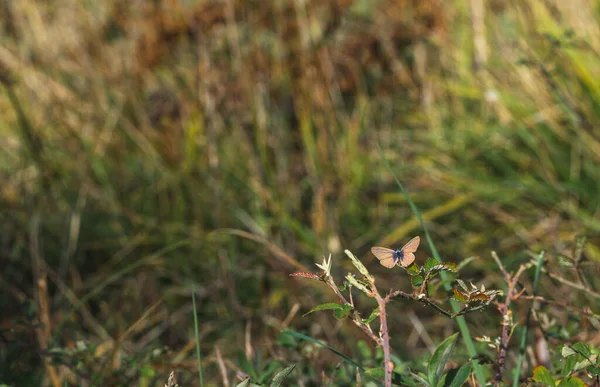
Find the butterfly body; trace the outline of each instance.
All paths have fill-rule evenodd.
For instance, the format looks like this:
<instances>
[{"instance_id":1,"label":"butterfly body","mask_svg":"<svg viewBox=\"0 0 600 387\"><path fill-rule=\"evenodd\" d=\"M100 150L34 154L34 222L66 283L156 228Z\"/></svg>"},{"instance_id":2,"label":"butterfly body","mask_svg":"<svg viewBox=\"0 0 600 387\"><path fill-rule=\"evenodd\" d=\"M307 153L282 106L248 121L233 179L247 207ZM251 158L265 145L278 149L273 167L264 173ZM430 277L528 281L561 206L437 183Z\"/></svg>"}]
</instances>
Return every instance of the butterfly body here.
<instances>
[{"instance_id":1,"label":"butterfly body","mask_svg":"<svg viewBox=\"0 0 600 387\"><path fill-rule=\"evenodd\" d=\"M419 246L420 241L420 237L418 236L412 239L400 249L394 250L382 247L372 247L371 251L384 267L391 268L398 264L404 267L408 267L413 263L415 258L414 254Z\"/></svg>"}]
</instances>

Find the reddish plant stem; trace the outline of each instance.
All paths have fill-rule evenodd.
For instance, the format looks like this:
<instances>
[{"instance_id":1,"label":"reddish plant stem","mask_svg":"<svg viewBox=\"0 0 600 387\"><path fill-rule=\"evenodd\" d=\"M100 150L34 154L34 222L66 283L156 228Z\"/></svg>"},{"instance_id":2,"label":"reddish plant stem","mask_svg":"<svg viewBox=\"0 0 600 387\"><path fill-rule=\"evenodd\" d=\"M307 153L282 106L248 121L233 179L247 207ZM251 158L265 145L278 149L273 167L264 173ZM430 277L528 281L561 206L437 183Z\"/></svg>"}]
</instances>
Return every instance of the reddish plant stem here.
<instances>
[{"instance_id":1,"label":"reddish plant stem","mask_svg":"<svg viewBox=\"0 0 600 387\"><path fill-rule=\"evenodd\" d=\"M515 289L519 278L526 268L523 264L515 275L510 275L504 268L497 256L493 252L493 256L505 277L508 288L506 298L504 303L500 305L500 311L502 318L502 330L500 338L499 352L496 361L496 373L493 384L495 386L499 386L502 382L502 377L504 369L508 344L510 339L509 330L511 325L508 316L511 302L519 297L521 293L515 294Z\"/></svg>"},{"instance_id":2,"label":"reddish plant stem","mask_svg":"<svg viewBox=\"0 0 600 387\"><path fill-rule=\"evenodd\" d=\"M387 323L386 306L387 302L390 300L389 296L384 299L380 295L374 284L371 284L371 290L378 304L379 311L380 325L381 344L384 354L384 364L385 372L384 387L392 387L392 376L394 365L391 359L391 352L389 334Z\"/></svg>"}]
</instances>

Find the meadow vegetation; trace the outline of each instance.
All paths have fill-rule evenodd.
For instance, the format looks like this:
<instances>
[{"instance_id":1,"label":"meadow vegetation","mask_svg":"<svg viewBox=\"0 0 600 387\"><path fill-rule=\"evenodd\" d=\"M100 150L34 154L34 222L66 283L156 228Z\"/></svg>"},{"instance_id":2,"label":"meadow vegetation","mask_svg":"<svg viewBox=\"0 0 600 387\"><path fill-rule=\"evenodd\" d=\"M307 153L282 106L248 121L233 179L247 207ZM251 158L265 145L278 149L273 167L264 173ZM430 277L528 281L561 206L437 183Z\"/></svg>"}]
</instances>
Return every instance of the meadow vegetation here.
<instances>
[{"instance_id":1,"label":"meadow vegetation","mask_svg":"<svg viewBox=\"0 0 600 387\"><path fill-rule=\"evenodd\" d=\"M593 0L475 0L455 2L437 0L155 1L4 0L0 19L0 382L10 386L165 386L234 386L240 382L279 385L385 385L388 355L393 362L393 383L416 385L483 383L599 384L598 329L600 247L600 6ZM398 248L418 234L422 238L413 269L384 269L368 250L375 245ZM384 301L390 351L387 355L380 335L381 302L391 290L407 294ZM477 296L482 307L471 313L455 314ZM347 298L344 304L330 285L333 278ZM328 274L323 258L332 256ZM373 337L362 324L373 325Z\"/></svg>"}]
</instances>

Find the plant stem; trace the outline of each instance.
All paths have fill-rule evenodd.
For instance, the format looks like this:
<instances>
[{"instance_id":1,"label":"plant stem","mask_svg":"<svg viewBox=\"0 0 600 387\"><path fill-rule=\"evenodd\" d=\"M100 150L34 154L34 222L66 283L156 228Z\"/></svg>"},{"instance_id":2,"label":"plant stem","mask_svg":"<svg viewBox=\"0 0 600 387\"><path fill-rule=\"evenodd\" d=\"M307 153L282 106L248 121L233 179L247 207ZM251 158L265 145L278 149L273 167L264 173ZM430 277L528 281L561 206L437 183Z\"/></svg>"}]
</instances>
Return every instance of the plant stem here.
<instances>
[{"instance_id":1,"label":"plant stem","mask_svg":"<svg viewBox=\"0 0 600 387\"><path fill-rule=\"evenodd\" d=\"M386 305L389 300L389 297L382 298L374 284L371 284L371 289L378 304L379 310L380 326L381 344L384 354L384 362L385 372L384 387L392 387L392 373L394 368L394 364L391 360L391 352L389 340L389 333L387 324Z\"/></svg>"}]
</instances>

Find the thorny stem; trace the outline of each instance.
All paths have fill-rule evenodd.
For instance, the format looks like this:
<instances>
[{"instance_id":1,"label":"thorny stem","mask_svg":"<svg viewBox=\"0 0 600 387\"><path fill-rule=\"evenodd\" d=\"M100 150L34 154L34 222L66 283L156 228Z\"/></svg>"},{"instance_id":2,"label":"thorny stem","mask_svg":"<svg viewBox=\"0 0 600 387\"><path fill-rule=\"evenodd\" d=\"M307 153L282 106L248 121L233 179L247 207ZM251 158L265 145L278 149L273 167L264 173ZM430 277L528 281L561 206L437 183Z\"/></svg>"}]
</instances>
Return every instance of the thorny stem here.
<instances>
[{"instance_id":1,"label":"thorny stem","mask_svg":"<svg viewBox=\"0 0 600 387\"><path fill-rule=\"evenodd\" d=\"M389 333L387 324L386 305L390 300L389 296L385 298L382 298L374 284L372 282L370 286L373 294L378 304L379 310L380 326L381 344L384 354L384 360L385 374L384 385L387 387L391 387L392 379L392 373L394 368L394 364L391 360L391 353L389 341Z\"/></svg>"},{"instance_id":2,"label":"thorny stem","mask_svg":"<svg viewBox=\"0 0 600 387\"><path fill-rule=\"evenodd\" d=\"M500 311L502 318L502 329L499 348L499 352L496 361L496 375L493 384L498 387L502 382L502 378L505 362L508 344L510 337L509 333L510 325L508 318L510 303L518 298L522 293L515 294L515 289L519 278L526 268L526 265L521 265L516 274L510 275L505 269L495 252L492 252L492 256L503 273L508 286L508 289L505 301L500 307Z\"/></svg>"}]
</instances>

